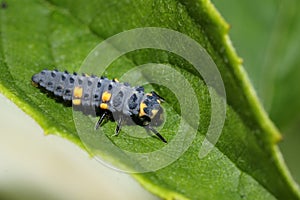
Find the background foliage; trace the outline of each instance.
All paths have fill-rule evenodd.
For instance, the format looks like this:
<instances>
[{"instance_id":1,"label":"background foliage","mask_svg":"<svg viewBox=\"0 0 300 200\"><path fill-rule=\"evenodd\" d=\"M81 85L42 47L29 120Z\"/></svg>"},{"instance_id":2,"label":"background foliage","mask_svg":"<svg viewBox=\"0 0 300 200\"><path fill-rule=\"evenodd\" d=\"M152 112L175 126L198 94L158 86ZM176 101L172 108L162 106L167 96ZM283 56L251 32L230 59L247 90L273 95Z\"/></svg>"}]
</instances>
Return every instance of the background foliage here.
<instances>
[{"instance_id":1,"label":"background foliage","mask_svg":"<svg viewBox=\"0 0 300 200\"><path fill-rule=\"evenodd\" d=\"M300 183L300 157L297 155L300 151L300 111L300 103L299 99L300 91L299 79L300 75L300 59L299 55L300 49L299 41L300 27L300 13L297 11L300 6L300 2L296 0L271 0L261 1L257 0L251 1L240 1L236 0L222 1L213 0L213 2L231 26L230 35L234 45L237 51L244 61L243 64L264 106L270 117L280 129L283 135L283 141L279 144L289 167L296 180Z\"/></svg>"}]
</instances>

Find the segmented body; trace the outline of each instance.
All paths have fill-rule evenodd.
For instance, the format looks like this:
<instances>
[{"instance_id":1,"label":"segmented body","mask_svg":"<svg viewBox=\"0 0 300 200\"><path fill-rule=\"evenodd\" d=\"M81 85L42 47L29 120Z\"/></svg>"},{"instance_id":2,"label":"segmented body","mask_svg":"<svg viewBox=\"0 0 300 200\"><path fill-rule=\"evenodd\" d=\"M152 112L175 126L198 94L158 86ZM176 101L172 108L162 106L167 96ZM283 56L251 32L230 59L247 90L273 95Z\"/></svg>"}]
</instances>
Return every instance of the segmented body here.
<instances>
[{"instance_id":1,"label":"segmented body","mask_svg":"<svg viewBox=\"0 0 300 200\"><path fill-rule=\"evenodd\" d=\"M119 83L116 79L110 80L104 77L81 75L75 73L71 74L66 71L62 72L55 70L52 71L48 70L44 70L36 74L32 78L32 82L58 97L62 98L64 101L71 102L74 107L86 114L94 114L101 117L96 125L96 129L100 125L105 117L108 117L117 121L116 135L119 133L121 125L129 119L131 119L138 125L143 126L153 132L162 140L166 142L164 138L150 125L151 121L155 121L156 123L161 119L162 110L160 103L164 100L154 92L148 93L144 93L144 88L140 86L136 87L132 87L127 83Z\"/></svg>"}]
</instances>

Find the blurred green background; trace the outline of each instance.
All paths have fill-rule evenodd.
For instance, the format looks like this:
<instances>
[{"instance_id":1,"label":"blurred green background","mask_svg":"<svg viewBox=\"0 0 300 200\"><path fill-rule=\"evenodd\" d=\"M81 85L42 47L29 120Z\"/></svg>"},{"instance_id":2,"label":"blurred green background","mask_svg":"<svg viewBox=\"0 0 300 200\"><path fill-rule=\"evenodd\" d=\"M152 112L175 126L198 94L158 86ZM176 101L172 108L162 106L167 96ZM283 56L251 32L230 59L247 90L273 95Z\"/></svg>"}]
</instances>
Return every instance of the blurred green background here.
<instances>
[{"instance_id":1,"label":"blurred green background","mask_svg":"<svg viewBox=\"0 0 300 200\"><path fill-rule=\"evenodd\" d=\"M268 0L262 1L258 0L248 1L230 0L222 1L212 0L214 4L231 27L229 34L238 54L243 58L243 64L250 78L265 109L275 124L280 130L283 136L283 140L279 144L285 160L295 180L300 184L300 156L296 154L300 153L300 135L299 131L300 127L300 86L299 82L300 76L300 44L299 40L300 32L300 12L298 12L300 5L300 0Z\"/></svg>"}]
</instances>

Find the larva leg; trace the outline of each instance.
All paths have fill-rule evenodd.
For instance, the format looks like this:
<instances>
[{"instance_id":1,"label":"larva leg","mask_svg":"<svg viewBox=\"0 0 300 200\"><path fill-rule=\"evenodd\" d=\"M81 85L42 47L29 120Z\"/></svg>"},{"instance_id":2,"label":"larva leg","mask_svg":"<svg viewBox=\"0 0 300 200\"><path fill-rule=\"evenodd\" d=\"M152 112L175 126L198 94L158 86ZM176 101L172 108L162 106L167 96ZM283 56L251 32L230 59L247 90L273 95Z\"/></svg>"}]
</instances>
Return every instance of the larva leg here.
<instances>
[{"instance_id":1,"label":"larva leg","mask_svg":"<svg viewBox=\"0 0 300 200\"><path fill-rule=\"evenodd\" d=\"M167 143L166 139L157 131L152 127L148 125L148 126L145 127L146 129L152 131L159 139L165 143Z\"/></svg>"},{"instance_id":2,"label":"larva leg","mask_svg":"<svg viewBox=\"0 0 300 200\"><path fill-rule=\"evenodd\" d=\"M118 136L122 126L122 118L121 116L117 122L117 126L116 127L114 136Z\"/></svg>"},{"instance_id":3,"label":"larva leg","mask_svg":"<svg viewBox=\"0 0 300 200\"><path fill-rule=\"evenodd\" d=\"M99 119L95 126L95 130L97 130L107 115L107 111L106 113L105 111Z\"/></svg>"}]
</instances>

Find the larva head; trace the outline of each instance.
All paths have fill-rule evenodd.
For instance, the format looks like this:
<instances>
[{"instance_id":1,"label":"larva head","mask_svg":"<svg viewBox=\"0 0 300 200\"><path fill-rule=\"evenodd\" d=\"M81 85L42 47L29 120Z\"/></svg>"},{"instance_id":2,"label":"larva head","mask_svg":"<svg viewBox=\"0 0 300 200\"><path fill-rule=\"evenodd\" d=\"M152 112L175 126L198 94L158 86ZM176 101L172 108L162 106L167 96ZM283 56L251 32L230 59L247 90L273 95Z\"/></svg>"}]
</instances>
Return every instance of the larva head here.
<instances>
[{"instance_id":1,"label":"larva head","mask_svg":"<svg viewBox=\"0 0 300 200\"><path fill-rule=\"evenodd\" d=\"M153 91L150 93L145 94L140 104L139 117L140 119L143 123L143 125L148 125L151 121L151 125L154 126L159 126L163 121L163 110L160 104L165 100Z\"/></svg>"}]
</instances>

